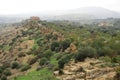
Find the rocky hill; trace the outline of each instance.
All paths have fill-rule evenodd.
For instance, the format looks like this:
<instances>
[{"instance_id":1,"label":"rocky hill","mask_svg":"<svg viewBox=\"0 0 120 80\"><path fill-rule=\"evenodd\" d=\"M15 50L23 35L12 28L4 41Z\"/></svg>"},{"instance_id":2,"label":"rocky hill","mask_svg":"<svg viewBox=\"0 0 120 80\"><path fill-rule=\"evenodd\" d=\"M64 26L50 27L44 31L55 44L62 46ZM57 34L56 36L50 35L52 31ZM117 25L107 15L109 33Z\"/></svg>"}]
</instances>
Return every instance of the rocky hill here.
<instances>
[{"instance_id":1,"label":"rocky hill","mask_svg":"<svg viewBox=\"0 0 120 80\"><path fill-rule=\"evenodd\" d=\"M110 42L107 40L109 39L105 38L105 41L100 39L104 43L97 42L97 39L99 39L103 33L99 31L100 33L95 32L97 33L95 34L94 32L82 27L74 27L69 24L64 24L64 28L63 25L56 25L56 24L40 20L40 18L34 16L29 19L27 19L18 24L14 25L15 27L10 30L8 30L0 35L0 80L109 80L107 79L115 80L113 79L119 80L119 63L119 47L118 43L119 35L114 37L110 35L108 36L106 36L109 33L105 33L105 37L108 37L114 41L115 39L115 46L118 46L118 48L113 48L112 50L107 47L103 48L102 47L103 51L101 50L100 54L98 54L97 49L93 46L97 47L104 44L108 46L112 46L110 45L105 44ZM116 51L116 54L114 55L113 56L111 52L113 52ZM92 47L85 46L88 44L92 46ZM84 60L86 59L85 58L89 57L89 59ZM78 38L79 34L81 34L80 37L79 36ZM119 34L119 32L115 35ZM94 43L95 41L96 39L96 43Z\"/></svg>"}]
</instances>

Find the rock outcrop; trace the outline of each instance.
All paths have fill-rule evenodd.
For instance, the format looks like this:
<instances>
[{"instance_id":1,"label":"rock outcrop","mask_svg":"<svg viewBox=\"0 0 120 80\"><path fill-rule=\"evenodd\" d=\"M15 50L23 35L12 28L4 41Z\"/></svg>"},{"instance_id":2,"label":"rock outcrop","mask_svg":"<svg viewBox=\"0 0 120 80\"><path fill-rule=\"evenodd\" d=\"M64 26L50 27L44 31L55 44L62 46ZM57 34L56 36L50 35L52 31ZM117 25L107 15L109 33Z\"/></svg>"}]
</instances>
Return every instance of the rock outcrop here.
<instances>
[{"instance_id":1,"label":"rock outcrop","mask_svg":"<svg viewBox=\"0 0 120 80\"><path fill-rule=\"evenodd\" d=\"M89 59L84 62L73 63L75 62L73 61L72 61L65 65L64 70L63 68L63 73L62 75L58 75L57 73L56 77L61 80L109 80L107 79L111 80L115 80L113 79L116 73L114 69L115 68L107 67L102 68L101 69L100 64L104 64L103 62L98 60L93 59Z\"/></svg>"}]
</instances>

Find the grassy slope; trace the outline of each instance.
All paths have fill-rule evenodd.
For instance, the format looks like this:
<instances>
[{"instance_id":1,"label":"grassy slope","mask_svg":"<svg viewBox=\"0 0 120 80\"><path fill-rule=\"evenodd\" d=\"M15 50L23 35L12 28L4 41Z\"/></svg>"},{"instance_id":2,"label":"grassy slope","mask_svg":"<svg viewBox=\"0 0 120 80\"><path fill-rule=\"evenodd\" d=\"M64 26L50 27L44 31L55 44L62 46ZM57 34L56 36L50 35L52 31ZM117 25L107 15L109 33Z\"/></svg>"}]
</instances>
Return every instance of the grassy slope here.
<instances>
[{"instance_id":1,"label":"grassy slope","mask_svg":"<svg viewBox=\"0 0 120 80\"><path fill-rule=\"evenodd\" d=\"M44 68L38 71L35 71L31 72L26 75L22 76L18 76L18 77L11 80L58 80L54 78L53 75L52 71L46 68Z\"/></svg>"},{"instance_id":2,"label":"grassy slope","mask_svg":"<svg viewBox=\"0 0 120 80\"><path fill-rule=\"evenodd\" d=\"M48 69L47 67L44 68L38 71L33 71L29 73L26 75L19 76L11 80L59 80L57 79L53 76L53 71ZM55 65L55 69L58 65L58 61L56 59L60 54L61 53L58 53L54 54L52 57L51 55L50 62L51 64Z\"/></svg>"}]
</instances>

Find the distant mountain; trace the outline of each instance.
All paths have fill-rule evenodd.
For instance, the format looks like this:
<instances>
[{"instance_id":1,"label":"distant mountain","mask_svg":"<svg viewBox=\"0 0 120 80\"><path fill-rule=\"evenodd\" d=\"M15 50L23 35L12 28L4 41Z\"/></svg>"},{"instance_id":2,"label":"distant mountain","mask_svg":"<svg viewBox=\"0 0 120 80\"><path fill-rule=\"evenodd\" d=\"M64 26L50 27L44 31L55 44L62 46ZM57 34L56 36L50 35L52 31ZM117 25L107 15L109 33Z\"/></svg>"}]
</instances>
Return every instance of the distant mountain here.
<instances>
[{"instance_id":1,"label":"distant mountain","mask_svg":"<svg viewBox=\"0 0 120 80\"><path fill-rule=\"evenodd\" d=\"M57 15L55 16L48 17L48 19L55 20L74 20L89 19L97 19L112 18L120 18L120 13L118 12L112 11L104 8L98 7L83 7L85 8L81 8L69 10L64 11L66 10L62 11L51 12L48 14Z\"/></svg>"},{"instance_id":2,"label":"distant mountain","mask_svg":"<svg viewBox=\"0 0 120 80\"><path fill-rule=\"evenodd\" d=\"M11 23L20 22L25 18L12 16L11 17L7 16L0 16L0 24L3 23Z\"/></svg>"},{"instance_id":3,"label":"distant mountain","mask_svg":"<svg viewBox=\"0 0 120 80\"><path fill-rule=\"evenodd\" d=\"M22 20L31 16L38 16L43 20L83 20L98 19L113 18L120 18L120 13L118 12L117 12L107 9L99 7L85 7L81 8L68 10L59 10L55 11L39 12L32 12L23 14L13 15L2 16L2 18L0 15L0 23L7 23L18 22Z\"/></svg>"}]
</instances>

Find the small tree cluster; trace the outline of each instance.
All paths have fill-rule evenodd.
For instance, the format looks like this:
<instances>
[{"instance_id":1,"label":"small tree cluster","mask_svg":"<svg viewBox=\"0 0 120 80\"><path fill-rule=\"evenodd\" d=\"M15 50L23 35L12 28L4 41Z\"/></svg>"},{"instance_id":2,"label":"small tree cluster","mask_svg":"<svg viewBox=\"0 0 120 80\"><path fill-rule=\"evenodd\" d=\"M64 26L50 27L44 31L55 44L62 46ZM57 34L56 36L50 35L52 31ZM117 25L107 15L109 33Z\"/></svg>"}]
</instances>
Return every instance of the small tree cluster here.
<instances>
[{"instance_id":1,"label":"small tree cluster","mask_svg":"<svg viewBox=\"0 0 120 80\"><path fill-rule=\"evenodd\" d=\"M12 63L12 69L18 68L19 67L19 63L15 61Z\"/></svg>"},{"instance_id":2,"label":"small tree cluster","mask_svg":"<svg viewBox=\"0 0 120 80\"><path fill-rule=\"evenodd\" d=\"M62 50L63 52L70 46L71 40L63 40L65 41L57 42L53 42L51 45L51 50L54 51L58 52L58 51Z\"/></svg>"},{"instance_id":3,"label":"small tree cluster","mask_svg":"<svg viewBox=\"0 0 120 80\"><path fill-rule=\"evenodd\" d=\"M68 54L64 55L58 62L58 65L61 70L64 66L64 64L68 63L72 57L74 55Z\"/></svg>"},{"instance_id":4,"label":"small tree cluster","mask_svg":"<svg viewBox=\"0 0 120 80\"><path fill-rule=\"evenodd\" d=\"M76 55L75 53L75 60L78 61L84 61L86 57L90 57L91 58L96 57L97 53L96 54L96 49L95 49L91 47L87 47L80 49Z\"/></svg>"}]
</instances>

